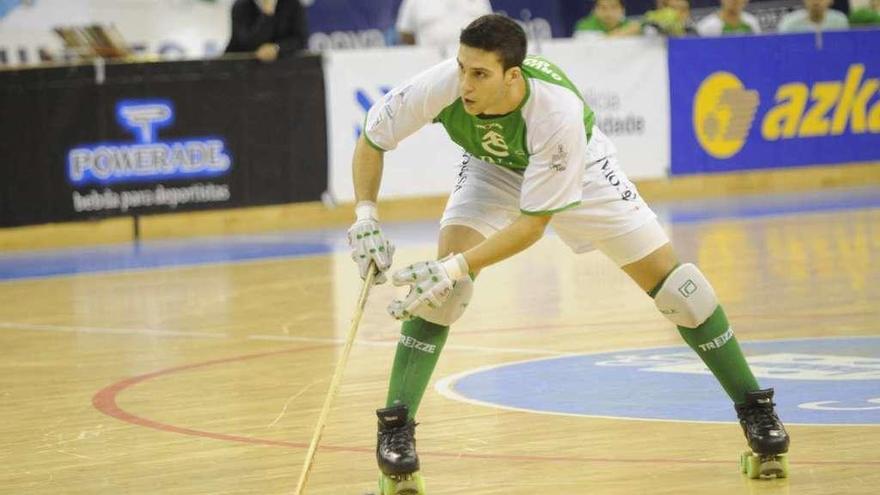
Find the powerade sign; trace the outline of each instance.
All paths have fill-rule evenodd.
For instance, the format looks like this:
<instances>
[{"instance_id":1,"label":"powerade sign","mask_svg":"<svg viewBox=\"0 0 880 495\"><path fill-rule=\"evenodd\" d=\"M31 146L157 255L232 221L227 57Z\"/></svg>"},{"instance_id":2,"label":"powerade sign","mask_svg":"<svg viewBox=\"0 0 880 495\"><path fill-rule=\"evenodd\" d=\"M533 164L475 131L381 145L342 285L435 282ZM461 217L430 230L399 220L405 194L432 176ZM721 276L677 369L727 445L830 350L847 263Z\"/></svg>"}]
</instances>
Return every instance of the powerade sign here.
<instances>
[{"instance_id":1,"label":"powerade sign","mask_svg":"<svg viewBox=\"0 0 880 495\"><path fill-rule=\"evenodd\" d=\"M669 39L672 143L672 174L685 174L880 160L880 59L877 49L880 44L880 30L824 33L821 38L808 34L687 40Z\"/></svg>"},{"instance_id":2,"label":"powerade sign","mask_svg":"<svg viewBox=\"0 0 880 495\"><path fill-rule=\"evenodd\" d=\"M228 174L232 163L223 139L214 137L197 137L180 140L164 141L159 138L159 130L174 125L174 104L167 100L124 100L118 102L115 109L116 120L119 125L133 134L135 142L112 142L82 145L70 150L67 155L67 175L69 183L77 187L92 184L112 184L150 181L156 182L172 179L192 179L222 176Z\"/></svg>"}]
</instances>

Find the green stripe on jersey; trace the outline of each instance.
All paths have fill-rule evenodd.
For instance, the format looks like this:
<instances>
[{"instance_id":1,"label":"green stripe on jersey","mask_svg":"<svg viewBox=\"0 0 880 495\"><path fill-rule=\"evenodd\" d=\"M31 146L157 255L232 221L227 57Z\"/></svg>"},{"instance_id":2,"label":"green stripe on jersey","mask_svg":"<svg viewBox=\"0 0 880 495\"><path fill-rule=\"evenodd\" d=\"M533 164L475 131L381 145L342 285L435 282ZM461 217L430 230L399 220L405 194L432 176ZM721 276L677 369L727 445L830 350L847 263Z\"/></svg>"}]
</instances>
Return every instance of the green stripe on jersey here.
<instances>
[{"instance_id":1,"label":"green stripe on jersey","mask_svg":"<svg viewBox=\"0 0 880 495\"><path fill-rule=\"evenodd\" d=\"M577 88L558 66L539 56L529 56L523 61L522 70L526 83L526 94L518 107L506 115L489 118L480 118L467 113L460 97L441 111L434 121L442 124L453 141L474 157L521 173L528 165L532 150L528 149L527 139L528 129L522 110L531 96L532 87L529 79L535 79L566 88L584 103L584 126L589 140L596 117Z\"/></svg>"}]
</instances>

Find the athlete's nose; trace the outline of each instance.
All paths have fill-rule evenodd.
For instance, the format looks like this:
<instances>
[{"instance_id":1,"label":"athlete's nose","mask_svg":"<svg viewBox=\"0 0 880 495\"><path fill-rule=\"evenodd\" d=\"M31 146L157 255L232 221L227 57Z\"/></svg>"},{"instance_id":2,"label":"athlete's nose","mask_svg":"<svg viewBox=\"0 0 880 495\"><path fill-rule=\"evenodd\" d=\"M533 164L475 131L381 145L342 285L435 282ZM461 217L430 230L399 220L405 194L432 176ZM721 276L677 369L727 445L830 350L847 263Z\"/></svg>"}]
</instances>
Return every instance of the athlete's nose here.
<instances>
[{"instance_id":1,"label":"athlete's nose","mask_svg":"<svg viewBox=\"0 0 880 495\"><path fill-rule=\"evenodd\" d=\"M465 96L471 94L474 90L473 85L472 85L468 76L461 77L460 86L461 95Z\"/></svg>"}]
</instances>

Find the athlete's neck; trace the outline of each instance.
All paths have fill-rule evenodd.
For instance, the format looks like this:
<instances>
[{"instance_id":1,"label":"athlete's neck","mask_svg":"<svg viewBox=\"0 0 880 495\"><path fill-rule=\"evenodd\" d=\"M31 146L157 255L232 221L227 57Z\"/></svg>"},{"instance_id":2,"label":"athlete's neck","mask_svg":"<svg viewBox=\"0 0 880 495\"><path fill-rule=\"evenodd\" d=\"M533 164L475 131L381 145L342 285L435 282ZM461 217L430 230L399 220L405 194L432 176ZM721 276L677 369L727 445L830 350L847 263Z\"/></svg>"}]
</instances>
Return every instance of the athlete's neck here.
<instances>
[{"instance_id":1,"label":"athlete's neck","mask_svg":"<svg viewBox=\"0 0 880 495\"><path fill-rule=\"evenodd\" d=\"M523 76L519 76L513 83L507 93L497 105L489 107L478 116L482 118L489 118L501 116L511 113L519 107L526 96L526 82Z\"/></svg>"}]
</instances>

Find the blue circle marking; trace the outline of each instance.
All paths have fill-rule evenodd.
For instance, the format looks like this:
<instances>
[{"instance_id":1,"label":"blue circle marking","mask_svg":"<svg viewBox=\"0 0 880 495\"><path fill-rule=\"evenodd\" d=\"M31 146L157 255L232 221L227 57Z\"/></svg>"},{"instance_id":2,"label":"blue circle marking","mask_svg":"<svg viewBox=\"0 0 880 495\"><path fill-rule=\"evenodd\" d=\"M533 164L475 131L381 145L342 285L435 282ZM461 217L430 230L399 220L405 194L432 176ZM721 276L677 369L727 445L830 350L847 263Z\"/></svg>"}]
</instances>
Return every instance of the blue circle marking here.
<instances>
[{"instance_id":1,"label":"blue circle marking","mask_svg":"<svg viewBox=\"0 0 880 495\"><path fill-rule=\"evenodd\" d=\"M437 385L443 394L460 400L498 407L539 413L650 420L723 422L736 421L732 404L717 381L690 348L679 346L563 356L518 362L473 370L444 379ZM843 338L815 338L741 343L752 370L762 387L773 387L776 391L777 412L785 424L848 425L880 425L880 337L847 337Z\"/></svg>"}]
</instances>

